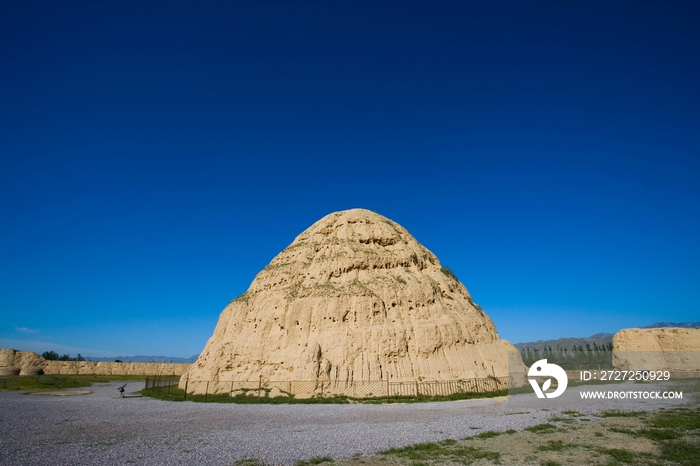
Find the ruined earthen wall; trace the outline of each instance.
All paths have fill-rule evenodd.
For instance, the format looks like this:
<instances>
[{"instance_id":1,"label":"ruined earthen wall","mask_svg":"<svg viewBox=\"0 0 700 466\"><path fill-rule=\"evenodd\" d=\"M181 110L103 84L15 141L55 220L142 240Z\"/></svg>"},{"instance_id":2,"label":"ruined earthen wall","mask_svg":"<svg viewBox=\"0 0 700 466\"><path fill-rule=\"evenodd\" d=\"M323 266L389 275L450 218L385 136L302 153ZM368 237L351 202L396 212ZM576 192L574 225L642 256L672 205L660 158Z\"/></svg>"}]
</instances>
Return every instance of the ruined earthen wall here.
<instances>
[{"instance_id":1,"label":"ruined earthen wall","mask_svg":"<svg viewBox=\"0 0 700 466\"><path fill-rule=\"evenodd\" d=\"M644 329L634 328L619 331L613 338L613 366L620 370L663 370L696 371L700 370L700 329L676 328L666 328Z\"/></svg>"},{"instance_id":2,"label":"ruined earthen wall","mask_svg":"<svg viewBox=\"0 0 700 466\"><path fill-rule=\"evenodd\" d=\"M66 375L162 375L181 376L189 371L191 364L160 363L126 363L82 361L48 361L36 353L19 351L12 349L0 349L0 376L21 375L57 374Z\"/></svg>"},{"instance_id":3,"label":"ruined earthen wall","mask_svg":"<svg viewBox=\"0 0 700 466\"><path fill-rule=\"evenodd\" d=\"M167 375L180 376L186 373L191 368L191 364L161 363L133 363L78 361L47 361L43 369L45 374L52 374L73 375L78 374L83 375L144 375L148 376L157 375Z\"/></svg>"}]
</instances>

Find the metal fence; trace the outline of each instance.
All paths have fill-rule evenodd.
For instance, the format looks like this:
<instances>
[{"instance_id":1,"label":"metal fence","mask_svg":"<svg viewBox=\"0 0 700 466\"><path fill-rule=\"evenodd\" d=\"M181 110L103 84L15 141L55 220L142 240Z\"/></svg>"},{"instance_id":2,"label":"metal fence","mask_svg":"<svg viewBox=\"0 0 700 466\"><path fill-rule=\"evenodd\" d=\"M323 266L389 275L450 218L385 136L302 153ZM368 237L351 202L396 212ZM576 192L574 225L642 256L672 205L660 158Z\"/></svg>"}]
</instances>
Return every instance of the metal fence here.
<instances>
[{"instance_id":1,"label":"metal fence","mask_svg":"<svg viewBox=\"0 0 700 466\"><path fill-rule=\"evenodd\" d=\"M670 370L670 380L681 379L695 379L700 378L700 371L696 370L692 371L686 370Z\"/></svg>"},{"instance_id":2,"label":"metal fence","mask_svg":"<svg viewBox=\"0 0 700 466\"><path fill-rule=\"evenodd\" d=\"M167 391L168 395L172 388L177 386L184 391L184 396L193 395L216 395L263 397L269 398L282 397L307 398L318 397L322 398L343 397L360 399L373 398L450 396L459 393L469 393L478 394L506 392L510 388L517 388L513 376L445 381L417 381L403 382L377 381L269 381L261 377L256 381L208 381L184 379L178 380L166 377L147 377L145 389L151 391Z\"/></svg>"}]
</instances>

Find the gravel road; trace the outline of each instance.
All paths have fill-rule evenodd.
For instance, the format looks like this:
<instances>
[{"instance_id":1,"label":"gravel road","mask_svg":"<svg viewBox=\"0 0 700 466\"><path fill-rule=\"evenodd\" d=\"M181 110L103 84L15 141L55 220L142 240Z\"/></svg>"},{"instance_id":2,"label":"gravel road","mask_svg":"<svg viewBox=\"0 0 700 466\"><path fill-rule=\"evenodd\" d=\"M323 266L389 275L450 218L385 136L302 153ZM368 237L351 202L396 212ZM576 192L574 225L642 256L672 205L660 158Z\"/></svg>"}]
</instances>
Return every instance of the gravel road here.
<instances>
[{"instance_id":1,"label":"gravel road","mask_svg":"<svg viewBox=\"0 0 700 466\"><path fill-rule=\"evenodd\" d=\"M336 458L350 457L354 454L372 454L387 448L450 438L459 439L488 430L522 429L542 422L564 410L573 410L590 416L607 409L649 410L688 402L690 395L681 400L583 401L578 391L596 387L571 387L557 400L538 400L533 393L495 399L411 404L373 405L249 405L164 402L134 395L144 384L131 382L127 386L127 398L120 399L116 389L121 383L98 384L88 389L93 393L77 396L37 396L16 392L0 392L0 465L232 465L240 458L258 458L266 464L294 464L299 460L325 456ZM614 386L616 390L651 390L652 386L627 383Z\"/></svg>"}]
</instances>

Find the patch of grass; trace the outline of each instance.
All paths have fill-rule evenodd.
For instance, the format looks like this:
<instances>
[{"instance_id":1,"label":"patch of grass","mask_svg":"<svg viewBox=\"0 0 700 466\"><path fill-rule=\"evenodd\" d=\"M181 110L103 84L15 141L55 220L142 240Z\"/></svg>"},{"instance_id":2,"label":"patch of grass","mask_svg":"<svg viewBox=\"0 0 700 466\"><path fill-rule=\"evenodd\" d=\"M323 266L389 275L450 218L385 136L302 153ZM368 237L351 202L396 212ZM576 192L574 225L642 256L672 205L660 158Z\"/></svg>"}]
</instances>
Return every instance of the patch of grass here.
<instances>
[{"instance_id":1,"label":"patch of grass","mask_svg":"<svg viewBox=\"0 0 700 466\"><path fill-rule=\"evenodd\" d=\"M380 452L381 455L393 455L403 457L414 460L428 459L431 455L441 456L446 455L448 451L446 447L433 442L429 442L425 443L421 443L399 448L393 448Z\"/></svg>"},{"instance_id":2,"label":"patch of grass","mask_svg":"<svg viewBox=\"0 0 700 466\"><path fill-rule=\"evenodd\" d=\"M12 376L0 377L0 390L61 390L66 389L88 387L95 383L101 383L129 381L137 380L141 381L145 379L145 376L128 376L106 375L38 375L34 376Z\"/></svg>"},{"instance_id":3,"label":"patch of grass","mask_svg":"<svg viewBox=\"0 0 700 466\"><path fill-rule=\"evenodd\" d=\"M599 415L604 418L615 417L625 417L623 418L632 417L639 417L644 415L644 412L630 412L615 410L607 410Z\"/></svg>"},{"instance_id":4,"label":"patch of grass","mask_svg":"<svg viewBox=\"0 0 700 466\"><path fill-rule=\"evenodd\" d=\"M562 466L561 463L558 462L553 460L544 460L540 462L540 465L543 466Z\"/></svg>"},{"instance_id":5,"label":"patch of grass","mask_svg":"<svg viewBox=\"0 0 700 466\"><path fill-rule=\"evenodd\" d=\"M677 431L670 429L645 429L635 430L624 428L614 427L609 427L609 431L628 435L637 438L643 437L658 442L665 440L671 440L679 438L681 436Z\"/></svg>"},{"instance_id":6,"label":"patch of grass","mask_svg":"<svg viewBox=\"0 0 700 466\"><path fill-rule=\"evenodd\" d=\"M263 464L258 458L242 458L244 459L235 460L237 461L233 464L236 466L264 466L264 462Z\"/></svg>"},{"instance_id":7,"label":"patch of grass","mask_svg":"<svg viewBox=\"0 0 700 466\"><path fill-rule=\"evenodd\" d=\"M661 410L644 422L650 429L641 429L637 433L658 443L662 453L662 459L672 461L684 466L697 466L700 462L700 444L697 440L700 423L700 405L689 408L685 407Z\"/></svg>"},{"instance_id":8,"label":"patch of grass","mask_svg":"<svg viewBox=\"0 0 700 466\"><path fill-rule=\"evenodd\" d=\"M525 428L524 430L530 432L538 434L542 434L551 433L555 432L558 428L554 425L549 423L543 423L545 424L540 424L533 426Z\"/></svg>"},{"instance_id":9,"label":"patch of grass","mask_svg":"<svg viewBox=\"0 0 700 466\"><path fill-rule=\"evenodd\" d=\"M480 459L486 459L495 462L499 462L500 458L500 453L491 451L486 451L473 447L460 447L455 450L453 457L463 461L463 462L470 461L474 461Z\"/></svg>"},{"instance_id":10,"label":"patch of grass","mask_svg":"<svg viewBox=\"0 0 700 466\"><path fill-rule=\"evenodd\" d=\"M298 461L295 466L310 466L317 465L323 463L331 463L335 460L329 457L313 457L308 460Z\"/></svg>"},{"instance_id":11,"label":"patch of grass","mask_svg":"<svg viewBox=\"0 0 700 466\"><path fill-rule=\"evenodd\" d=\"M514 429L509 429L504 432L504 433L509 435L517 433L518 432Z\"/></svg>"},{"instance_id":12,"label":"patch of grass","mask_svg":"<svg viewBox=\"0 0 700 466\"><path fill-rule=\"evenodd\" d=\"M676 409L665 410L658 413L652 417L650 425L657 428L666 428L690 430L700 429L700 409L689 410L691 409L676 408Z\"/></svg>"},{"instance_id":13,"label":"patch of grass","mask_svg":"<svg viewBox=\"0 0 700 466\"><path fill-rule=\"evenodd\" d=\"M637 431L637 435L638 434L651 440L658 442L664 440L672 440L676 439L680 437L679 433L672 429L642 429Z\"/></svg>"},{"instance_id":14,"label":"patch of grass","mask_svg":"<svg viewBox=\"0 0 700 466\"><path fill-rule=\"evenodd\" d=\"M636 455L630 451L622 449L601 449L600 451L605 454L611 456L613 460L620 462L627 463L634 463L636 460Z\"/></svg>"},{"instance_id":15,"label":"patch of grass","mask_svg":"<svg viewBox=\"0 0 700 466\"><path fill-rule=\"evenodd\" d=\"M449 460L468 464L479 459L487 459L496 462L500 461L500 452L485 451L471 446L463 446L456 443L445 444L444 441L436 443L432 442L428 443L421 443L401 448L392 448L379 453L382 455L392 455L408 459L414 461L413 465L416 465L415 461L428 461L432 460L437 461Z\"/></svg>"},{"instance_id":16,"label":"patch of grass","mask_svg":"<svg viewBox=\"0 0 700 466\"><path fill-rule=\"evenodd\" d=\"M229 304L235 302L246 302L248 301L250 297L247 292L244 292L244 293L238 296L232 300Z\"/></svg>"},{"instance_id":17,"label":"patch of grass","mask_svg":"<svg viewBox=\"0 0 700 466\"><path fill-rule=\"evenodd\" d=\"M639 436L636 431L626 428L622 428L613 426L608 429L611 432L620 433L628 435L635 437L639 437Z\"/></svg>"},{"instance_id":18,"label":"patch of grass","mask_svg":"<svg viewBox=\"0 0 700 466\"><path fill-rule=\"evenodd\" d=\"M539 445L537 448L538 451L560 451L569 446L564 444L562 440L550 440L544 445Z\"/></svg>"},{"instance_id":19,"label":"patch of grass","mask_svg":"<svg viewBox=\"0 0 700 466\"><path fill-rule=\"evenodd\" d=\"M604 437L604 434L601 432L596 432L594 433L595 437Z\"/></svg>"},{"instance_id":20,"label":"patch of grass","mask_svg":"<svg viewBox=\"0 0 700 466\"><path fill-rule=\"evenodd\" d=\"M662 458L677 462L678 463L683 466L695 466L700 465L700 446L697 442L693 443L677 440L679 441L671 441L663 442L661 447L662 453Z\"/></svg>"},{"instance_id":21,"label":"patch of grass","mask_svg":"<svg viewBox=\"0 0 700 466\"><path fill-rule=\"evenodd\" d=\"M292 262L279 262L281 263L269 264L262 270L269 271L285 267L292 264ZM245 292L244 295L246 294Z\"/></svg>"},{"instance_id":22,"label":"patch of grass","mask_svg":"<svg viewBox=\"0 0 700 466\"><path fill-rule=\"evenodd\" d=\"M483 432L476 435L475 438L484 439L492 438L501 435L501 433L499 432L493 431L489 431Z\"/></svg>"}]
</instances>

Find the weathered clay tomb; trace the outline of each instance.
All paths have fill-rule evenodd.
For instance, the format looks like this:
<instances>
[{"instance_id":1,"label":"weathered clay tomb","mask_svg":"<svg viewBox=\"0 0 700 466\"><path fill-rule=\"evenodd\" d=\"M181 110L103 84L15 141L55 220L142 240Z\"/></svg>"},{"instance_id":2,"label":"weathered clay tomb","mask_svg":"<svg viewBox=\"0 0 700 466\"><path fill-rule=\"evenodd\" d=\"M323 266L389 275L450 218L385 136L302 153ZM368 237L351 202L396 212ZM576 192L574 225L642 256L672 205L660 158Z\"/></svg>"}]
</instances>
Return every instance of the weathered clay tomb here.
<instances>
[{"instance_id":1,"label":"weathered clay tomb","mask_svg":"<svg viewBox=\"0 0 700 466\"><path fill-rule=\"evenodd\" d=\"M516 355L517 363L522 366L518 351L508 342L500 339L492 321L472 299L467 290L448 269L443 268L435 255L416 241L406 229L385 217L364 209L354 209L328 214L303 232L256 276L246 293L233 300L222 312L213 335L187 375L189 380L214 381L257 381L260 376L272 381L361 381L389 379L393 382L421 380L451 380L507 376L509 352Z\"/></svg>"}]
</instances>

